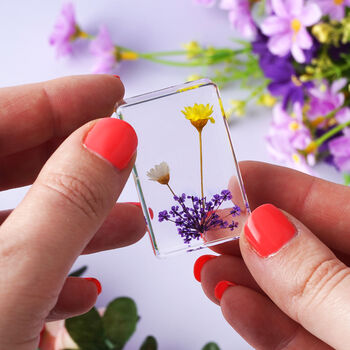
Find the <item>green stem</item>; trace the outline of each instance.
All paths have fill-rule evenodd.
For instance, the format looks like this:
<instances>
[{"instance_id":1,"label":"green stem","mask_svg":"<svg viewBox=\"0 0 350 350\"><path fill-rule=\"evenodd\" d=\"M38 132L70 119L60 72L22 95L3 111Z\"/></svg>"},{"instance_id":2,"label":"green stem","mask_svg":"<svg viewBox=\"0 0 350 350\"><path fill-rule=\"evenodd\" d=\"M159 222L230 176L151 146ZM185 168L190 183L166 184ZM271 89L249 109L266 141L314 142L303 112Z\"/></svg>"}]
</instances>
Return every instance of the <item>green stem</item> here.
<instances>
[{"instance_id":1,"label":"green stem","mask_svg":"<svg viewBox=\"0 0 350 350\"><path fill-rule=\"evenodd\" d=\"M149 56L152 57L156 56L160 57L165 56L176 56L187 55L188 52L184 50L178 50L176 51L164 51L158 52L146 53L142 54L145 56Z\"/></svg>"},{"instance_id":2,"label":"green stem","mask_svg":"<svg viewBox=\"0 0 350 350\"><path fill-rule=\"evenodd\" d=\"M318 147L320 146L326 141L333 136L345 128L350 125L350 121L348 121L344 123L337 126L330 130L326 133L316 140L315 139L315 143Z\"/></svg>"},{"instance_id":3,"label":"green stem","mask_svg":"<svg viewBox=\"0 0 350 350\"><path fill-rule=\"evenodd\" d=\"M201 185L201 196L204 201L204 197L203 180L203 160L202 143L202 131L199 131L199 136L200 154L200 167Z\"/></svg>"},{"instance_id":4,"label":"green stem","mask_svg":"<svg viewBox=\"0 0 350 350\"><path fill-rule=\"evenodd\" d=\"M146 54L139 54L139 57L153 62L162 64L167 65L173 66L190 67L204 66L207 65L206 63L198 61L190 62L179 62L168 60L160 59L153 57L149 56Z\"/></svg>"}]
</instances>

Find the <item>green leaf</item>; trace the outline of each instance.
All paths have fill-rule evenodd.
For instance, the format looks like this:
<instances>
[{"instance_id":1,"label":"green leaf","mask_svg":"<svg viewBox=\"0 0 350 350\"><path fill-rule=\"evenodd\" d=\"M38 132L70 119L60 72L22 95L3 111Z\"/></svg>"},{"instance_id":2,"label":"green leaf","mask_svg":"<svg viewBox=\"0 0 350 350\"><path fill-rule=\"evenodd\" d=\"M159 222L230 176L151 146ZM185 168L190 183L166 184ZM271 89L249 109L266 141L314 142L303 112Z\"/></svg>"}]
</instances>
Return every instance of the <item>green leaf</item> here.
<instances>
[{"instance_id":1,"label":"green leaf","mask_svg":"<svg viewBox=\"0 0 350 350\"><path fill-rule=\"evenodd\" d=\"M220 350L219 346L215 343L213 342L209 342L211 343L207 343L202 349L203 350Z\"/></svg>"},{"instance_id":2,"label":"green leaf","mask_svg":"<svg viewBox=\"0 0 350 350\"><path fill-rule=\"evenodd\" d=\"M348 186L350 185L350 174L346 174L346 173L342 176L344 176L344 183L347 187Z\"/></svg>"},{"instance_id":3,"label":"green leaf","mask_svg":"<svg viewBox=\"0 0 350 350\"><path fill-rule=\"evenodd\" d=\"M141 350L157 350L158 347L156 339L152 336L148 336L143 343L140 349Z\"/></svg>"},{"instance_id":4,"label":"green leaf","mask_svg":"<svg viewBox=\"0 0 350 350\"><path fill-rule=\"evenodd\" d=\"M71 337L81 350L108 350L108 348L105 344L105 339L102 319L98 312L97 312L96 308L92 308L88 313L75 317L65 320L65 326L67 330Z\"/></svg>"},{"instance_id":5,"label":"green leaf","mask_svg":"<svg viewBox=\"0 0 350 350\"><path fill-rule=\"evenodd\" d=\"M116 299L109 304L102 318L103 323L105 331L106 337L110 340L115 344L115 350L119 350L123 348L125 344L129 339L136 329L136 325L139 318L137 314L137 308L135 302L131 299L126 297L122 297Z\"/></svg>"},{"instance_id":6,"label":"green leaf","mask_svg":"<svg viewBox=\"0 0 350 350\"><path fill-rule=\"evenodd\" d=\"M86 265L74 271L69 274L70 277L79 277L85 273L88 267Z\"/></svg>"}]
</instances>

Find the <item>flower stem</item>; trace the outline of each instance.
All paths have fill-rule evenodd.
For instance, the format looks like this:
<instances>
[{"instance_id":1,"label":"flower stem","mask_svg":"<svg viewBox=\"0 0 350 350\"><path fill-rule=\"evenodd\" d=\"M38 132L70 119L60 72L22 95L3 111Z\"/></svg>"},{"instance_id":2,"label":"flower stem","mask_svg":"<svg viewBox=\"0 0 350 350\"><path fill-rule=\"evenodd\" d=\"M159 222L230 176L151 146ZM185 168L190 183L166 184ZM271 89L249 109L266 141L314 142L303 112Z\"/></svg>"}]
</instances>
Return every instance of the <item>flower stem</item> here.
<instances>
[{"instance_id":1,"label":"flower stem","mask_svg":"<svg viewBox=\"0 0 350 350\"><path fill-rule=\"evenodd\" d=\"M315 144L318 146L322 145L323 143L336 134L342 130L346 127L350 125L350 121L348 121L335 127L324 134L321 137L316 140L315 139Z\"/></svg>"},{"instance_id":2,"label":"flower stem","mask_svg":"<svg viewBox=\"0 0 350 350\"><path fill-rule=\"evenodd\" d=\"M201 185L201 193L202 201L204 198L203 181L203 160L202 143L202 131L199 131L199 137L200 155L200 167Z\"/></svg>"},{"instance_id":3,"label":"flower stem","mask_svg":"<svg viewBox=\"0 0 350 350\"><path fill-rule=\"evenodd\" d=\"M172 189L168 183L167 186L175 198L176 195L174 191Z\"/></svg>"}]
</instances>

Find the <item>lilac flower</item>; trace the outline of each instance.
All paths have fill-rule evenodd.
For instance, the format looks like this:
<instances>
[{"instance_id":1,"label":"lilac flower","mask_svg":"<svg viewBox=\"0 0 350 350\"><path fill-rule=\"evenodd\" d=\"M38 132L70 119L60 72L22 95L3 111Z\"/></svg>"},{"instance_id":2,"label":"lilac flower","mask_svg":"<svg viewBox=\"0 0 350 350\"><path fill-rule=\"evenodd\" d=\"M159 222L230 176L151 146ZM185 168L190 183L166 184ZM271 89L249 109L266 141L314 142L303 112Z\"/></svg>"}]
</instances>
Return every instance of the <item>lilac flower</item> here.
<instances>
[{"instance_id":1,"label":"lilac flower","mask_svg":"<svg viewBox=\"0 0 350 350\"><path fill-rule=\"evenodd\" d=\"M159 222L168 221L175 223L177 227L179 235L184 239L184 243L189 244L192 239L200 239L204 233L215 228L229 228L231 231L238 227L238 223L232 220L230 223L224 219L229 216L234 217L241 215L241 208L237 206L233 207L228 215L222 218L217 214L217 210L219 209L223 202L231 200L232 196L230 190L222 190L220 194L215 194L211 200L207 201L206 197L202 198L201 199L195 196L186 196L186 194L182 194L181 196L173 196L174 200L180 205L173 205L169 211L166 210L159 212L158 217ZM190 205L186 205L186 200L189 200Z\"/></svg>"},{"instance_id":2,"label":"lilac flower","mask_svg":"<svg viewBox=\"0 0 350 350\"><path fill-rule=\"evenodd\" d=\"M328 145L331 155L332 153L334 163L340 171L350 173L350 128L343 129L343 136L338 137L330 141Z\"/></svg>"},{"instance_id":3,"label":"lilac flower","mask_svg":"<svg viewBox=\"0 0 350 350\"><path fill-rule=\"evenodd\" d=\"M91 42L90 49L91 53L96 56L97 62L93 69L93 73L110 73L115 66L117 62L116 49L113 43L108 30L105 26L101 26L98 34L96 38Z\"/></svg>"},{"instance_id":4,"label":"lilac flower","mask_svg":"<svg viewBox=\"0 0 350 350\"><path fill-rule=\"evenodd\" d=\"M229 11L229 20L233 28L239 32L245 37L251 39L255 37L257 33L257 29L251 14L250 1L248 0L221 0L220 7L221 8Z\"/></svg>"},{"instance_id":5,"label":"lilac flower","mask_svg":"<svg viewBox=\"0 0 350 350\"><path fill-rule=\"evenodd\" d=\"M324 117L325 116L336 109L341 107L344 103L345 99L344 94L340 91L347 85L347 79L342 78L335 81L330 85L326 80L322 81L320 85L309 90L310 97L310 108L308 113L308 117L310 120L314 120L320 117ZM350 117L348 108L343 108L338 111L335 116L336 120L341 123L348 121Z\"/></svg>"},{"instance_id":6,"label":"lilac flower","mask_svg":"<svg viewBox=\"0 0 350 350\"><path fill-rule=\"evenodd\" d=\"M195 3L199 5L202 5L206 7L212 7L216 2L216 0L194 0Z\"/></svg>"},{"instance_id":7,"label":"lilac flower","mask_svg":"<svg viewBox=\"0 0 350 350\"><path fill-rule=\"evenodd\" d=\"M57 56L62 56L67 55L72 53L72 40L79 29L78 28L76 23L75 14L74 8L72 3L67 3L63 5L60 15L55 23L53 31L49 39L50 45L56 46Z\"/></svg>"},{"instance_id":8,"label":"lilac flower","mask_svg":"<svg viewBox=\"0 0 350 350\"><path fill-rule=\"evenodd\" d=\"M302 111L299 104L294 104L294 117L293 117L283 110L282 105L278 103L273 110L273 118L267 138L267 147L269 152L275 160L307 173L311 173L310 165L313 165L315 161L314 155L310 154L306 160L298 151L305 149L312 140L312 136L309 129L302 123Z\"/></svg>"},{"instance_id":9,"label":"lilac flower","mask_svg":"<svg viewBox=\"0 0 350 350\"><path fill-rule=\"evenodd\" d=\"M275 14L265 19L261 26L262 32L266 35L270 37L268 44L270 51L274 54L280 56L284 56L291 52L296 61L300 63L305 63L305 55L303 50L312 48L312 38L305 28L318 22L322 15L320 8L314 3L309 3L304 6L304 0L272 0L272 8Z\"/></svg>"},{"instance_id":10,"label":"lilac flower","mask_svg":"<svg viewBox=\"0 0 350 350\"><path fill-rule=\"evenodd\" d=\"M338 21L342 20L344 18L345 14L345 10L346 6L350 6L350 0L318 0L317 3L322 11L323 15L329 15L331 19Z\"/></svg>"}]
</instances>

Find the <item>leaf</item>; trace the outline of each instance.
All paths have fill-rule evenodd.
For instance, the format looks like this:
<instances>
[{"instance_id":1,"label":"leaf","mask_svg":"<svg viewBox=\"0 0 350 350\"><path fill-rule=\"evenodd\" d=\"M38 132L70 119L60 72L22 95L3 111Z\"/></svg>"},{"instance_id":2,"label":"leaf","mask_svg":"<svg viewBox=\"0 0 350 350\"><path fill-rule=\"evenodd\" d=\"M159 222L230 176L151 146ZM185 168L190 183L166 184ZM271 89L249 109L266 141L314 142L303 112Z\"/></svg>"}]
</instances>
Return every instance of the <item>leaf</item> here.
<instances>
[{"instance_id":1,"label":"leaf","mask_svg":"<svg viewBox=\"0 0 350 350\"><path fill-rule=\"evenodd\" d=\"M103 323L106 337L110 340L115 344L115 350L122 349L131 336L135 331L137 322L139 318L137 314L137 308L135 302L131 299L126 297L122 297L116 299L109 304L102 318Z\"/></svg>"},{"instance_id":2,"label":"leaf","mask_svg":"<svg viewBox=\"0 0 350 350\"><path fill-rule=\"evenodd\" d=\"M206 344L202 349L203 350L220 350L219 346L215 343L214 342L210 342Z\"/></svg>"},{"instance_id":3,"label":"leaf","mask_svg":"<svg viewBox=\"0 0 350 350\"><path fill-rule=\"evenodd\" d=\"M71 337L81 350L108 350L108 348L105 344L105 339L102 319L98 312L97 312L96 308L92 308L88 313L75 317L65 320L65 326L67 330Z\"/></svg>"},{"instance_id":4,"label":"leaf","mask_svg":"<svg viewBox=\"0 0 350 350\"><path fill-rule=\"evenodd\" d=\"M88 265L86 265L74 271L69 274L70 277L79 277L85 273L88 267L86 266Z\"/></svg>"},{"instance_id":5,"label":"leaf","mask_svg":"<svg viewBox=\"0 0 350 350\"><path fill-rule=\"evenodd\" d=\"M348 186L350 185L350 174L346 174L346 173L342 176L344 176L344 183L347 187Z\"/></svg>"},{"instance_id":6,"label":"leaf","mask_svg":"<svg viewBox=\"0 0 350 350\"><path fill-rule=\"evenodd\" d=\"M157 350L158 347L156 339L152 336L148 336L143 343L140 349L141 350Z\"/></svg>"}]
</instances>

